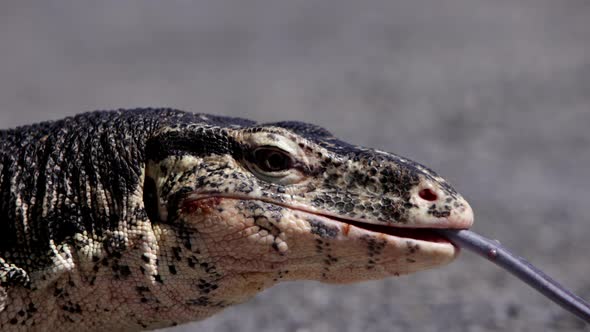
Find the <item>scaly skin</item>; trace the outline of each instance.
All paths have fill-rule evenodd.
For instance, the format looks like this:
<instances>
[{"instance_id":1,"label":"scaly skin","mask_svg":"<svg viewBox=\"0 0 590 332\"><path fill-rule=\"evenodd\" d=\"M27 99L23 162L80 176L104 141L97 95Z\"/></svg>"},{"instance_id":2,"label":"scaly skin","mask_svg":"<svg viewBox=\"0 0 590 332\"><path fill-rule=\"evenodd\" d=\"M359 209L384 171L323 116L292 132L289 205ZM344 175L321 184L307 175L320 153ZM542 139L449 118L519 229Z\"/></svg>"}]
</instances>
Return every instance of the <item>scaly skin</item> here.
<instances>
[{"instance_id":1,"label":"scaly skin","mask_svg":"<svg viewBox=\"0 0 590 332\"><path fill-rule=\"evenodd\" d=\"M308 279L332 283L340 283L379 279L441 266L450 262L458 252L451 244L423 228L469 228L474 216L467 202L441 178L423 166L393 154L343 143L318 126L294 122L256 125L253 121L161 109L145 109L87 113L59 121L0 131L0 328L4 331L141 330L159 328L203 319L233 304L240 303L280 281Z\"/></svg>"}]
</instances>

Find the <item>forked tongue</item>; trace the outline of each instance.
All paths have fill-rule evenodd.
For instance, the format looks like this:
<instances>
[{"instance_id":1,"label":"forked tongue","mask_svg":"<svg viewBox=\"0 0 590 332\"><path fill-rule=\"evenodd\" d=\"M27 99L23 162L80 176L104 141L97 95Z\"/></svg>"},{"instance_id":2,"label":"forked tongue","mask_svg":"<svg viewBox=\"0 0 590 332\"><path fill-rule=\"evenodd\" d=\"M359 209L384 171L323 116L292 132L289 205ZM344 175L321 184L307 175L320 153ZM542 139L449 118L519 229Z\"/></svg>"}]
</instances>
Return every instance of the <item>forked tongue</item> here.
<instances>
[{"instance_id":1,"label":"forked tongue","mask_svg":"<svg viewBox=\"0 0 590 332\"><path fill-rule=\"evenodd\" d=\"M524 259L512 253L497 241L491 240L469 230L461 230L437 229L436 232L445 237L455 245L469 250L493 262L511 273L565 309L578 317L587 323L590 323L590 304L561 285Z\"/></svg>"}]
</instances>

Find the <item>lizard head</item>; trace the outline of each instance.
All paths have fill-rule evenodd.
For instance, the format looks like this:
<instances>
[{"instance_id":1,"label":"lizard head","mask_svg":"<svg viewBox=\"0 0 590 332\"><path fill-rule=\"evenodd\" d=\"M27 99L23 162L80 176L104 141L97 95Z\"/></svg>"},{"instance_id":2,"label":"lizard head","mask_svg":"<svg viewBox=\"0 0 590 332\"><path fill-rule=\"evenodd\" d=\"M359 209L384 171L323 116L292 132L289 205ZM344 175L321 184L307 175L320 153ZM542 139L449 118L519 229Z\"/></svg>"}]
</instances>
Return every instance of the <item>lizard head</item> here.
<instances>
[{"instance_id":1,"label":"lizard head","mask_svg":"<svg viewBox=\"0 0 590 332\"><path fill-rule=\"evenodd\" d=\"M168 241L166 247L178 248L164 260L177 261L175 269L185 268L207 276L209 285L218 283L239 278L254 293L280 280L309 279L338 283L376 279L428 269L449 263L459 250L430 230L436 228L469 228L473 220L473 213L468 203L442 178L424 166L394 154L356 146L340 141L320 127L298 122L280 122L268 124L186 124L164 129L148 143L144 201L153 224L167 229L158 231L159 241ZM216 287L209 292L219 292Z\"/></svg>"}]
</instances>

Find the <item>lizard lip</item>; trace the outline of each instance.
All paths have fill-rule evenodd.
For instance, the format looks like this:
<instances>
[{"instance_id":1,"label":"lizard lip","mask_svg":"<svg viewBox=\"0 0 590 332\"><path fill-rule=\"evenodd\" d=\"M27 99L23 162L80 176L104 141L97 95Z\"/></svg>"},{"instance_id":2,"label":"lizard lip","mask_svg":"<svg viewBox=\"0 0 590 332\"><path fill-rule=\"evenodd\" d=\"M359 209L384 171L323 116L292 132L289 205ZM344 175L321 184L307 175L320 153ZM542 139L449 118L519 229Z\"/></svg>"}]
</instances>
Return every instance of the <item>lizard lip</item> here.
<instances>
[{"instance_id":1,"label":"lizard lip","mask_svg":"<svg viewBox=\"0 0 590 332\"><path fill-rule=\"evenodd\" d=\"M451 243L446 238L438 234L434 229L424 228L418 228L398 227L382 225L377 224L360 222L344 218L327 215L313 213L306 211L305 212L332 220L336 222L347 224L367 231L378 233L385 234L399 238L403 238L438 243Z\"/></svg>"},{"instance_id":2,"label":"lizard lip","mask_svg":"<svg viewBox=\"0 0 590 332\"><path fill-rule=\"evenodd\" d=\"M367 231L375 233L386 234L401 239L412 239L434 243L451 244L447 239L436 232L434 227L430 228L424 227L398 227L391 225L383 225L374 223L359 221L331 214L323 213L320 211L315 211L299 206L294 206L287 204L277 202L273 200L256 197L252 197L236 195L227 195L215 193L193 193L186 198L185 203L189 203L211 198L221 198L243 200L256 200L278 205L294 210L300 211L306 214L318 217L322 219L341 224L348 225ZM454 228L452 227L437 227L440 228Z\"/></svg>"}]
</instances>

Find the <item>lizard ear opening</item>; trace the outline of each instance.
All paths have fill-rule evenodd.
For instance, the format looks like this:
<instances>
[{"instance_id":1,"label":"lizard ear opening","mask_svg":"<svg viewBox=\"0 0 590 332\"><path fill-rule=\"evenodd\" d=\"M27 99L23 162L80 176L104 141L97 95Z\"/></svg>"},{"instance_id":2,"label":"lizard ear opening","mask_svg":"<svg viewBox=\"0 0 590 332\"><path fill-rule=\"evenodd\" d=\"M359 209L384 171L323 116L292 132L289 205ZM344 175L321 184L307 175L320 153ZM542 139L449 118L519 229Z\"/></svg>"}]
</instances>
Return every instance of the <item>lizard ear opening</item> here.
<instances>
[{"instance_id":1,"label":"lizard ear opening","mask_svg":"<svg viewBox=\"0 0 590 332\"><path fill-rule=\"evenodd\" d=\"M160 221L159 211L158 204L159 204L157 196L157 190L155 181L150 177L146 176L144 181L143 196L144 205L147 215L151 222L156 222Z\"/></svg>"}]
</instances>

